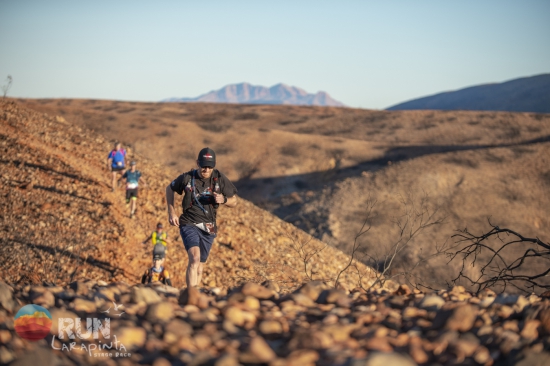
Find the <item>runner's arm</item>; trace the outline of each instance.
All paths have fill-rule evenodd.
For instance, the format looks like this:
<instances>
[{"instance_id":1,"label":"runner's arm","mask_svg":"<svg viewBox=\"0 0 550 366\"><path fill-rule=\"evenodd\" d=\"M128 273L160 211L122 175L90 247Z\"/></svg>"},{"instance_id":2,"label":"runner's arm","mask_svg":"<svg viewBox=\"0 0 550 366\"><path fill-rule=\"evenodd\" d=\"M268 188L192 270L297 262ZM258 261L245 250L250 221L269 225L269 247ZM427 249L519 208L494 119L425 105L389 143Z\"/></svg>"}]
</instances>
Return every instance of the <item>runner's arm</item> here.
<instances>
[{"instance_id":1,"label":"runner's arm","mask_svg":"<svg viewBox=\"0 0 550 366\"><path fill-rule=\"evenodd\" d=\"M176 210L174 206L174 192L172 189L170 183L166 188L166 196L168 215L169 221L172 226L180 226L179 221L179 219Z\"/></svg>"},{"instance_id":2,"label":"runner's arm","mask_svg":"<svg viewBox=\"0 0 550 366\"><path fill-rule=\"evenodd\" d=\"M220 193L218 193L214 192L215 199L217 203L222 204L224 204L228 207L232 208L236 206L237 204L237 199L236 195L231 197L227 197ZM224 203L224 202L227 198L227 201Z\"/></svg>"},{"instance_id":3,"label":"runner's arm","mask_svg":"<svg viewBox=\"0 0 550 366\"><path fill-rule=\"evenodd\" d=\"M237 204L237 197L235 194L235 196L227 198L227 202L224 204L228 207L232 208L236 206Z\"/></svg>"},{"instance_id":4,"label":"runner's arm","mask_svg":"<svg viewBox=\"0 0 550 366\"><path fill-rule=\"evenodd\" d=\"M147 187L147 183L143 177L140 177L140 182L143 182L143 186L146 187Z\"/></svg>"},{"instance_id":5,"label":"runner's arm","mask_svg":"<svg viewBox=\"0 0 550 366\"><path fill-rule=\"evenodd\" d=\"M152 239L152 233L146 240L142 242L142 244L146 244L148 241Z\"/></svg>"}]
</instances>

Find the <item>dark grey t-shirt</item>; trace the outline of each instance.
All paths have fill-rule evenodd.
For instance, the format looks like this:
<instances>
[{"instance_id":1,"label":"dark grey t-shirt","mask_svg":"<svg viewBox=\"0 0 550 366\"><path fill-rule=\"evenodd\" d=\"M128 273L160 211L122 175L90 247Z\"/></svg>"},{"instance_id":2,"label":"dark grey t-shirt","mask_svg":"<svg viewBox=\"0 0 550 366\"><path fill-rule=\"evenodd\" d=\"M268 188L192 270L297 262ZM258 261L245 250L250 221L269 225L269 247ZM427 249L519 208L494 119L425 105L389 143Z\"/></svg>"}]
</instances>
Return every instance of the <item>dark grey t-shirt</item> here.
<instances>
[{"instance_id":1,"label":"dark grey t-shirt","mask_svg":"<svg viewBox=\"0 0 550 366\"><path fill-rule=\"evenodd\" d=\"M215 172L213 170L211 177L207 179L201 179L198 170L193 170L182 174L172 181L171 185L171 189L180 195L184 194L185 187L184 183L188 175L192 178L191 174L194 174L195 178L196 197L207 212L206 214L196 203L192 198L192 206L183 213L180 217L180 224L184 224L212 223L216 223L216 210L211 203L215 203L212 192L215 188L214 178ZM237 192L237 190L230 180L219 171L219 176L218 181L221 193L228 198L233 197ZM189 182L191 185L191 178Z\"/></svg>"}]
</instances>

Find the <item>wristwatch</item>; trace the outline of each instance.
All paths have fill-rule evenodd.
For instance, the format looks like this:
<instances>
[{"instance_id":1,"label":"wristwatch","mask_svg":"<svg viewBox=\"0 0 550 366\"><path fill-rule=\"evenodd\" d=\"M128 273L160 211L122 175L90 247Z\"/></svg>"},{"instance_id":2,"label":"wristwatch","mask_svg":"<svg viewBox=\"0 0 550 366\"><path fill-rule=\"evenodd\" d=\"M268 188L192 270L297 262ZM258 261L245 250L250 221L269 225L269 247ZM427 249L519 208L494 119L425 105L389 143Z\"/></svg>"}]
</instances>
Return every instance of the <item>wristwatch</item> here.
<instances>
[{"instance_id":1,"label":"wristwatch","mask_svg":"<svg viewBox=\"0 0 550 366\"><path fill-rule=\"evenodd\" d=\"M224 200L223 204L225 204L227 202L227 198L228 197L224 196Z\"/></svg>"}]
</instances>

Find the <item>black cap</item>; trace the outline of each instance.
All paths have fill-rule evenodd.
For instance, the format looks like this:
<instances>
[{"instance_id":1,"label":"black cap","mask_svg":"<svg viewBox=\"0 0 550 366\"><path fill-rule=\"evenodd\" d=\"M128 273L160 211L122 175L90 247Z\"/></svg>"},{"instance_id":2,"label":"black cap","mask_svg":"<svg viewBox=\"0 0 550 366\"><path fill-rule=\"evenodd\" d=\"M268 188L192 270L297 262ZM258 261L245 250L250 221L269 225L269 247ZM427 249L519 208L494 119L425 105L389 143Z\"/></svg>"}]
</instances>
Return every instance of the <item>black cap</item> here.
<instances>
[{"instance_id":1,"label":"black cap","mask_svg":"<svg viewBox=\"0 0 550 366\"><path fill-rule=\"evenodd\" d=\"M215 167L216 161L216 157L215 152L211 149L207 147L202 149L199 153L198 158L198 164L202 167Z\"/></svg>"}]
</instances>

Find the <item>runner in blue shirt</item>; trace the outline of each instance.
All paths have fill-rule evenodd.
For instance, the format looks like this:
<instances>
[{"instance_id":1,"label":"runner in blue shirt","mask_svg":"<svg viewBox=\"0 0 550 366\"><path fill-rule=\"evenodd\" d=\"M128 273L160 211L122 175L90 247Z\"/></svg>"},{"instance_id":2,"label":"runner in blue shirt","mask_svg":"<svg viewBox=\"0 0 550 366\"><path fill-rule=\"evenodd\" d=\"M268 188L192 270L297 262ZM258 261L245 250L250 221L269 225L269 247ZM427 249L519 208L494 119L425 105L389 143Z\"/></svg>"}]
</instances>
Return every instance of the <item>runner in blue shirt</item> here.
<instances>
[{"instance_id":1,"label":"runner in blue shirt","mask_svg":"<svg viewBox=\"0 0 550 366\"><path fill-rule=\"evenodd\" d=\"M127 170L119 180L126 178L126 202L127 204L131 203L131 209L130 218L133 218L136 210L138 193L138 186L140 182L143 182L143 186L147 187L146 181L141 177L141 172L136 169L136 162L132 161L130 164L130 170Z\"/></svg>"},{"instance_id":2,"label":"runner in blue shirt","mask_svg":"<svg viewBox=\"0 0 550 366\"><path fill-rule=\"evenodd\" d=\"M117 174L122 175L125 169L126 159L126 151L120 147L122 143L116 142L114 146L114 150L111 151L108 156L108 160L107 164L109 169L110 167L112 174L112 191L114 192L116 188L117 180Z\"/></svg>"}]
</instances>

